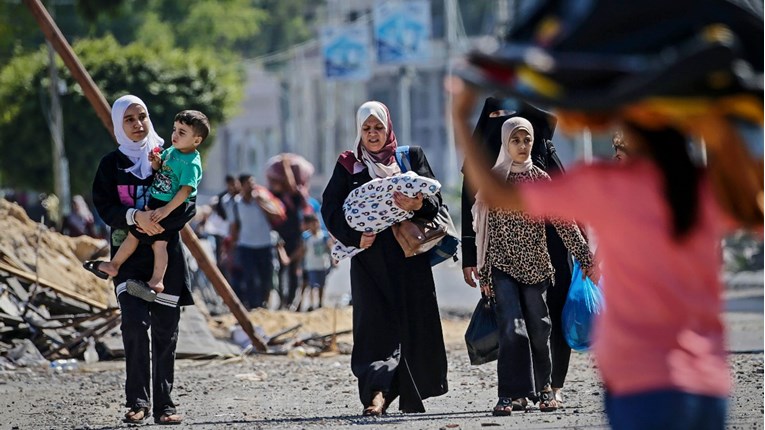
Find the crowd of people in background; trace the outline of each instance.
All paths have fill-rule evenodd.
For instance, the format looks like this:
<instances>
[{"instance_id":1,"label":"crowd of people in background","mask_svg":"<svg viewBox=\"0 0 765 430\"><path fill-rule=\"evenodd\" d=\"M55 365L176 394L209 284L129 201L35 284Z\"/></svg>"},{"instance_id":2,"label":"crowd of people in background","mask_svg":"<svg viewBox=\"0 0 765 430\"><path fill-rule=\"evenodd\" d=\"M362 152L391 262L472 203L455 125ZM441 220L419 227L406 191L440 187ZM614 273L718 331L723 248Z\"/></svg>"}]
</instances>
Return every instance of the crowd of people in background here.
<instances>
[{"instance_id":1,"label":"crowd of people in background","mask_svg":"<svg viewBox=\"0 0 765 430\"><path fill-rule=\"evenodd\" d=\"M192 225L200 237L209 239L218 267L246 309L273 308L310 311L324 306L324 281L335 263L330 259L331 240L319 213L319 202L308 195L306 184L291 165L288 153L283 160L281 169L271 169L264 185L258 184L252 174L226 175L226 189L213 197L206 209L202 209Z\"/></svg>"}]
</instances>

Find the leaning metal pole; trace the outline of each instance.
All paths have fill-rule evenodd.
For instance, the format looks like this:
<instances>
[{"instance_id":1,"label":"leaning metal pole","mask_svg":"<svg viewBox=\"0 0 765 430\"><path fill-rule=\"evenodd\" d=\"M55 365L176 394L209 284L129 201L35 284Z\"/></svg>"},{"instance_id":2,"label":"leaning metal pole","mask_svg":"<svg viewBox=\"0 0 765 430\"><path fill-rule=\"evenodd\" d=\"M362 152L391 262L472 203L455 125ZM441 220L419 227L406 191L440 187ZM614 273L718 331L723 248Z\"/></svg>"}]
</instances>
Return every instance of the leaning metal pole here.
<instances>
[{"instance_id":1,"label":"leaning metal pole","mask_svg":"<svg viewBox=\"0 0 765 430\"><path fill-rule=\"evenodd\" d=\"M82 88L85 95L108 131L114 136L111 118L111 109L105 98L79 60L40 0L23 0L34 16L46 38L61 57L72 75ZM203 271L234 316L251 341L255 349L262 352L267 350L266 343L255 332L247 312L220 271L202 247L198 237L187 224L181 232L181 237Z\"/></svg>"}]
</instances>

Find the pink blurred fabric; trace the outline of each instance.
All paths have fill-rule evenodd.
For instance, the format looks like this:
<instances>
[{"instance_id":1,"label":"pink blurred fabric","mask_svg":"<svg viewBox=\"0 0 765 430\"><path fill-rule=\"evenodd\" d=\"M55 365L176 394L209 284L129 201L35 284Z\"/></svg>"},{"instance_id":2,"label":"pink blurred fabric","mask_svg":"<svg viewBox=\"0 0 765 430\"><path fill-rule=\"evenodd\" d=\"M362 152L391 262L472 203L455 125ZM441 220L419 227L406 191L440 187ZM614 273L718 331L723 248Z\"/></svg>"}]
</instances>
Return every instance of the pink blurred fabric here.
<instances>
[{"instance_id":1,"label":"pink blurred fabric","mask_svg":"<svg viewBox=\"0 0 765 430\"><path fill-rule=\"evenodd\" d=\"M731 385L725 350L724 329L721 318L723 308L721 283L719 277L722 261L719 241L730 225L713 199L708 182L702 181L698 221L690 235L678 243L672 239L670 212L663 195L662 176L654 165L642 160L628 165L602 165L582 166L549 182L541 182L522 186L521 193L527 212L538 215L549 214L575 219L592 227L597 235L602 268L605 311L596 322L593 347L600 373L608 390L616 396L660 389L676 389L695 394L724 396L729 393Z\"/></svg>"}]
</instances>

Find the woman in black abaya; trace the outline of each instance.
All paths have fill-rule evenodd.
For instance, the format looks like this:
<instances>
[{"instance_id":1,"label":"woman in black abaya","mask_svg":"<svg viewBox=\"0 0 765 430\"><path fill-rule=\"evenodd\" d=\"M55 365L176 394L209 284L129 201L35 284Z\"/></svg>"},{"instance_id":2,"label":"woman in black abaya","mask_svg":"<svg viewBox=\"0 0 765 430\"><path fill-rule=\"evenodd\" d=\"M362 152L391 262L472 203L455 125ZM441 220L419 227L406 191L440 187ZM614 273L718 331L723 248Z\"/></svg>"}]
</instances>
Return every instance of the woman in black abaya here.
<instances>
[{"instance_id":1,"label":"woman in black abaya","mask_svg":"<svg viewBox=\"0 0 765 430\"><path fill-rule=\"evenodd\" d=\"M355 231L347 224L342 206L345 199L352 190L373 179L391 176L401 172L395 157L397 143L387 107L379 102L369 101L360 106L356 116L357 131L356 152L346 151L340 155L332 176L324 192L321 212L330 233L343 244L365 249L351 259L351 283L353 302L353 334L354 346L351 364L353 373L358 379L359 393L364 415L377 416L383 414L394 399L399 397L399 409L404 412L425 412L423 399L447 393L447 363L433 276L428 255L424 254L406 258L390 228L376 234ZM411 198L397 192L392 200L402 209L411 210L419 217L434 219L441 205L440 193L432 196ZM421 147L411 146L409 150L411 170L421 176L435 178Z\"/></svg>"}]
</instances>

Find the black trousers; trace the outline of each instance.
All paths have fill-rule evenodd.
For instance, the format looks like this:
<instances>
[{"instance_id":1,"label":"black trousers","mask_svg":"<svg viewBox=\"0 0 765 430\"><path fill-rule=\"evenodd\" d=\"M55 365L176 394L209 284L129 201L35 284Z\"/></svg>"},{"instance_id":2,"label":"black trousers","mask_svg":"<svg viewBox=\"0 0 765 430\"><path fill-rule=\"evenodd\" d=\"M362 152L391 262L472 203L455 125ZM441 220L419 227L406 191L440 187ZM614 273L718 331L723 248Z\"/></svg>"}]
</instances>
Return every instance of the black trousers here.
<instances>
[{"instance_id":1,"label":"black trousers","mask_svg":"<svg viewBox=\"0 0 765 430\"><path fill-rule=\"evenodd\" d=\"M552 381L551 386L555 388L563 388L570 362L571 350L564 337L562 323L562 313L570 287L572 273L571 260L569 253L554 227L547 223L546 231L548 250L555 272L555 283L547 292L547 301L552 327L550 342L552 361Z\"/></svg>"},{"instance_id":2,"label":"black trousers","mask_svg":"<svg viewBox=\"0 0 765 430\"><path fill-rule=\"evenodd\" d=\"M175 353L179 331L180 307L172 307L148 302L123 292L118 298L122 316L121 328L126 360L126 380L125 389L128 408L145 407L151 409L154 416L177 413L171 396L174 380L174 371ZM150 401L153 391L153 402Z\"/></svg>"},{"instance_id":3,"label":"black trousers","mask_svg":"<svg viewBox=\"0 0 765 430\"><path fill-rule=\"evenodd\" d=\"M552 367L549 342L551 330L551 325L546 300L546 292L550 285L550 280L531 285L522 283L500 270L493 268L492 275L496 304L495 308L500 334L497 366L498 380L498 397L516 398L525 397L535 397L545 386L550 384Z\"/></svg>"}]
</instances>

